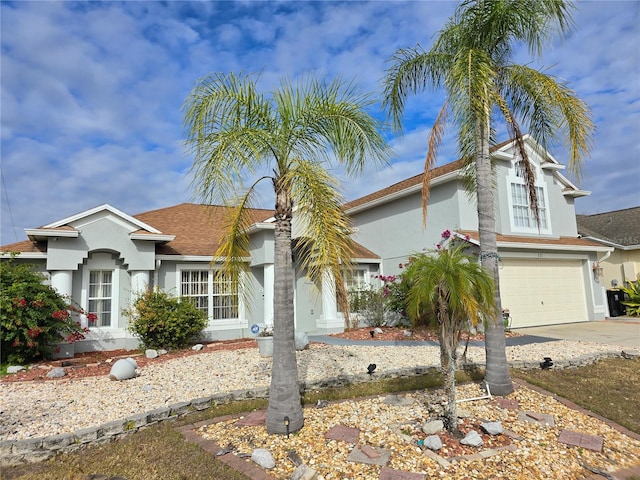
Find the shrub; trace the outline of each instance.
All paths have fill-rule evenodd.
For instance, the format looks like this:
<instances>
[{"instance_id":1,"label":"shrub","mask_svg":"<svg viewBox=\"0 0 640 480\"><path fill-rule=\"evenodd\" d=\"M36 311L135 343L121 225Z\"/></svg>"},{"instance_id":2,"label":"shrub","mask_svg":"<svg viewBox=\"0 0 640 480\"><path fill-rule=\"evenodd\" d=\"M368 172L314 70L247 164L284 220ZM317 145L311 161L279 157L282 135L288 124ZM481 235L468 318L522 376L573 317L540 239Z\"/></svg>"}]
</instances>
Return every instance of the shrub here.
<instances>
[{"instance_id":1,"label":"shrub","mask_svg":"<svg viewBox=\"0 0 640 480\"><path fill-rule=\"evenodd\" d=\"M141 341L146 348L183 348L196 338L207 325L207 317L205 313L199 310L189 301L170 296L169 294L158 289L149 289L136 299L130 309L125 310L124 314L130 317L128 330L140 337Z\"/></svg>"},{"instance_id":2,"label":"shrub","mask_svg":"<svg viewBox=\"0 0 640 480\"><path fill-rule=\"evenodd\" d=\"M375 327L379 327L385 325L386 321L386 315L388 311L387 302L384 296L382 289L368 285L366 288L358 290L352 290L348 292L350 311L356 313L360 314L368 326Z\"/></svg>"},{"instance_id":3,"label":"shrub","mask_svg":"<svg viewBox=\"0 0 640 480\"><path fill-rule=\"evenodd\" d=\"M72 342L83 339L87 330L80 327L77 315L84 312L50 286L43 284L45 276L35 270L35 265L16 263L12 260L0 261L1 362L22 364L50 356L56 345L63 341Z\"/></svg>"},{"instance_id":4,"label":"shrub","mask_svg":"<svg viewBox=\"0 0 640 480\"><path fill-rule=\"evenodd\" d=\"M634 281L628 281L628 286L622 287L621 286L621 290L625 293L627 297L627 301L620 302L626 306L626 314L630 316L640 316L640 276Z\"/></svg>"}]
</instances>

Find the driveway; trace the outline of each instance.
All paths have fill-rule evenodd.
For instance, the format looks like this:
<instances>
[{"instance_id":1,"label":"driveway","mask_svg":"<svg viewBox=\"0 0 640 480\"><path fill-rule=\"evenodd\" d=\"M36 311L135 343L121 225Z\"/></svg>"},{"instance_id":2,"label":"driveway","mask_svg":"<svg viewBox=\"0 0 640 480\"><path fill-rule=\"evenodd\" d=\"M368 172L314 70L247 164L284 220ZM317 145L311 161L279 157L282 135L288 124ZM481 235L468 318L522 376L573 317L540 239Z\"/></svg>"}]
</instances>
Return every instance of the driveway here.
<instances>
[{"instance_id":1,"label":"driveway","mask_svg":"<svg viewBox=\"0 0 640 480\"><path fill-rule=\"evenodd\" d=\"M550 338L618 345L635 349L640 349L640 319L628 317L616 317L616 319L610 319L598 321L549 326L533 327L513 329L513 331L523 334Z\"/></svg>"}]
</instances>

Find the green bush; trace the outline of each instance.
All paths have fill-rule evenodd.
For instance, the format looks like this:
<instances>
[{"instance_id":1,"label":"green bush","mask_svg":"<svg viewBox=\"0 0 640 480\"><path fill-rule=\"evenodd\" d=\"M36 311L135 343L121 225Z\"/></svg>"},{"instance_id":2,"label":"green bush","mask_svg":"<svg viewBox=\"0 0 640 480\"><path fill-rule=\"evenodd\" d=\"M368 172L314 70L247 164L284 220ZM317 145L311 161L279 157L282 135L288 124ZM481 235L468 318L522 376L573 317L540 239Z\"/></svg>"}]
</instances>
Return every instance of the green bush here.
<instances>
[{"instance_id":1,"label":"green bush","mask_svg":"<svg viewBox=\"0 0 640 480\"><path fill-rule=\"evenodd\" d=\"M142 344L147 348L183 348L196 338L207 325L207 316L188 301L173 297L159 289L153 290L149 289L141 295L138 296L131 307L123 312L130 318L128 330L140 337Z\"/></svg>"},{"instance_id":2,"label":"green bush","mask_svg":"<svg viewBox=\"0 0 640 480\"><path fill-rule=\"evenodd\" d=\"M15 263L13 259L0 261L1 362L5 363L22 364L49 357L56 345L64 341L73 342L83 339L87 330L80 327L77 315L83 312L51 287L43 284L45 277L34 269L35 265Z\"/></svg>"},{"instance_id":3,"label":"green bush","mask_svg":"<svg viewBox=\"0 0 640 480\"><path fill-rule=\"evenodd\" d=\"M379 327L386 324L386 314L388 313L387 302L382 289L368 285L363 289L348 291L349 305L350 311L361 315L368 326L373 327Z\"/></svg>"},{"instance_id":4,"label":"green bush","mask_svg":"<svg viewBox=\"0 0 640 480\"><path fill-rule=\"evenodd\" d=\"M626 314L630 316L640 316L640 277L634 281L628 281L628 286L624 287L621 287L621 290L627 295L627 300L620 302L626 306Z\"/></svg>"}]
</instances>

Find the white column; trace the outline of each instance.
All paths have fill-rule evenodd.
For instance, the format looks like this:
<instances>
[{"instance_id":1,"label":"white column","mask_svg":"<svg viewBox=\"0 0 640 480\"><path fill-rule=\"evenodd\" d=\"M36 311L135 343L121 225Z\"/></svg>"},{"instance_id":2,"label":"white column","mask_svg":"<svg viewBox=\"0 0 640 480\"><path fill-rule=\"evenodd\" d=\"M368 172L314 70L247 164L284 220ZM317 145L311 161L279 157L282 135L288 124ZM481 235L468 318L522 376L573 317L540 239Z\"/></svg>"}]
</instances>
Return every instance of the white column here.
<instances>
[{"instance_id":1,"label":"white column","mask_svg":"<svg viewBox=\"0 0 640 480\"><path fill-rule=\"evenodd\" d=\"M335 285L335 281L331 272L326 271L323 276L322 287L322 315L317 323L318 330L324 333L335 333L344 331L344 320L338 316L337 307L337 302Z\"/></svg>"},{"instance_id":2,"label":"white column","mask_svg":"<svg viewBox=\"0 0 640 480\"><path fill-rule=\"evenodd\" d=\"M59 270L51 272L51 286L61 294L61 295L71 297L72 293L72 289L73 271L69 270Z\"/></svg>"},{"instance_id":3,"label":"white column","mask_svg":"<svg viewBox=\"0 0 640 480\"><path fill-rule=\"evenodd\" d=\"M263 272L263 313L264 311L263 321L266 325L273 326L274 318L274 276L275 268L273 264L264 265Z\"/></svg>"},{"instance_id":4,"label":"white column","mask_svg":"<svg viewBox=\"0 0 640 480\"><path fill-rule=\"evenodd\" d=\"M132 299L137 296L145 292L146 289L149 285L149 271L131 271L131 287Z\"/></svg>"}]
</instances>

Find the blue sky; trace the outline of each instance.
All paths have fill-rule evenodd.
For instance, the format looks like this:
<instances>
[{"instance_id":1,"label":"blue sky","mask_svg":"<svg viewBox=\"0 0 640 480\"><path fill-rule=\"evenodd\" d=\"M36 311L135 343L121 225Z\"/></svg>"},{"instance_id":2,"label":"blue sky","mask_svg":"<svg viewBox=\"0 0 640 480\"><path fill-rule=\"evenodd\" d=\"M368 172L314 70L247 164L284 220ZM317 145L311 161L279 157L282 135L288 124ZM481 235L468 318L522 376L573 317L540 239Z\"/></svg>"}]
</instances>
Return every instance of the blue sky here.
<instances>
[{"instance_id":1,"label":"blue sky","mask_svg":"<svg viewBox=\"0 0 640 480\"><path fill-rule=\"evenodd\" d=\"M426 48L454 10L454 1L387 1L367 2L205 2L9 2L1 1L1 153L2 157L1 238L2 245L25 239L24 228L34 228L105 203L132 214L194 200L188 173L191 162L182 145L182 105L196 80L212 72L261 72L261 84L266 91L277 86L283 77L294 79L308 73L356 80L362 90L379 95L387 61L396 49L421 45ZM550 73L564 80L591 106L598 131L579 186L593 195L575 200L578 213L595 213L640 205L640 1L581 1L575 16L575 30L566 40L554 39L534 66L551 67ZM382 171L368 170L360 179L343 184L346 197L350 200L419 173L423 167L428 131L443 100L441 92L427 92L409 99L403 137L390 137L395 153L392 163ZM456 160L456 145L449 139L440 151L438 165ZM562 145L552 147L552 154L563 164L567 157ZM516 53L517 62L531 62L525 50ZM273 202L265 195L265 206L270 208Z\"/></svg>"}]
</instances>

